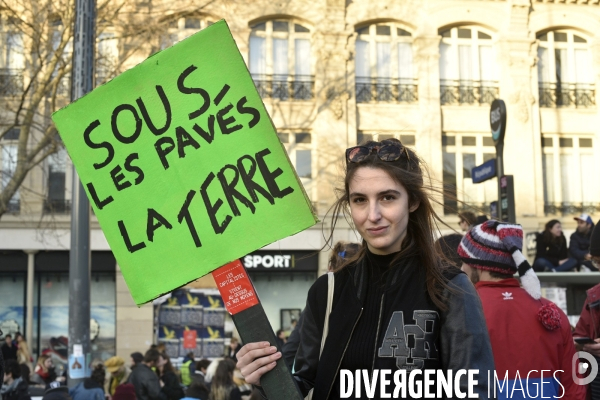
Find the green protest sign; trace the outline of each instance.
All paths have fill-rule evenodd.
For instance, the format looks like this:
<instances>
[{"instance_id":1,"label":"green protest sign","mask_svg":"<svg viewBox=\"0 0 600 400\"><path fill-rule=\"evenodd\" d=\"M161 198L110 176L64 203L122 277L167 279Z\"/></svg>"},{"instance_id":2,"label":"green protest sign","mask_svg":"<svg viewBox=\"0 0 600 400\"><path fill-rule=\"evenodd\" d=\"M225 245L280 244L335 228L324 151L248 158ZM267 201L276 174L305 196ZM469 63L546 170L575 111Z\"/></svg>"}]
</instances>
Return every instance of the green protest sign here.
<instances>
[{"instance_id":1,"label":"green protest sign","mask_svg":"<svg viewBox=\"0 0 600 400\"><path fill-rule=\"evenodd\" d=\"M119 264L135 302L142 304L204 275L229 262L277 240L304 230L317 222L309 201L280 141L225 21L221 21L159 53L52 115L53 119L81 179L102 229Z\"/></svg>"}]
</instances>

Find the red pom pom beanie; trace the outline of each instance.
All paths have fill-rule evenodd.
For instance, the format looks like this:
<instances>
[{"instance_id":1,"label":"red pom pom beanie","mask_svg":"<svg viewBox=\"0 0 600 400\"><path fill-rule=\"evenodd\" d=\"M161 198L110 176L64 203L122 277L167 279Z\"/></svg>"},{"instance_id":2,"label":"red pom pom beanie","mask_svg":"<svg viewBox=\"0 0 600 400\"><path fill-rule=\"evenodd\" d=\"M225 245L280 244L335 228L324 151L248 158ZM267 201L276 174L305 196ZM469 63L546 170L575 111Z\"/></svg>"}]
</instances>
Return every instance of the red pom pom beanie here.
<instances>
[{"instance_id":1,"label":"red pom pom beanie","mask_svg":"<svg viewBox=\"0 0 600 400\"><path fill-rule=\"evenodd\" d=\"M523 233L522 227L517 224L512 224L489 220L470 229L463 238L458 248L458 254L464 262L474 268L510 275L518 273L524 290L536 300L541 299L541 288L539 279L522 253ZM549 330L557 329L560 325L560 313L558 309L552 302L541 307L538 313L538 320Z\"/></svg>"}]
</instances>

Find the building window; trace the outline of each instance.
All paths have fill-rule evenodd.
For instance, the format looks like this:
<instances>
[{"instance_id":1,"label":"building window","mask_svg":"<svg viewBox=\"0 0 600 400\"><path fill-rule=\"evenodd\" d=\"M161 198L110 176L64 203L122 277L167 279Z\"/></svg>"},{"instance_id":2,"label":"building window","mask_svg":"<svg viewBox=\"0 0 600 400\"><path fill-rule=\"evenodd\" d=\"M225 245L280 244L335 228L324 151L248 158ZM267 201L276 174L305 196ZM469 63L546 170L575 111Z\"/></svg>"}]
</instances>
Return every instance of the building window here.
<instances>
[{"instance_id":1,"label":"building window","mask_svg":"<svg viewBox=\"0 0 600 400\"><path fill-rule=\"evenodd\" d=\"M538 74L540 107L590 107L595 106L595 90L590 53L587 39L570 31L552 31L537 35L539 43L538 50Z\"/></svg>"},{"instance_id":2,"label":"building window","mask_svg":"<svg viewBox=\"0 0 600 400\"><path fill-rule=\"evenodd\" d=\"M357 134L357 144L360 145L367 143L369 141L380 141L394 138L400 140L402 144L408 147L414 147L416 144L416 139L414 134L406 132L379 132L359 131Z\"/></svg>"},{"instance_id":3,"label":"building window","mask_svg":"<svg viewBox=\"0 0 600 400\"><path fill-rule=\"evenodd\" d=\"M308 183L313 177L313 146L311 133L303 132L278 132L279 139L284 145L288 153L290 160L295 167L296 171L302 182L304 184Z\"/></svg>"},{"instance_id":4,"label":"building window","mask_svg":"<svg viewBox=\"0 0 600 400\"><path fill-rule=\"evenodd\" d=\"M96 71L96 84L97 86L105 83L115 76L118 68L119 57L118 48L118 40L113 32L103 32L98 35L97 40Z\"/></svg>"},{"instance_id":5,"label":"building window","mask_svg":"<svg viewBox=\"0 0 600 400\"><path fill-rule=\"evenodd\" d=\"M20 95L23 90L23 73L25 65L25 58L23 40L23 34L18 29L18 27L9 20L2 21L2 47L0 51L0 95L7 96Z\"/></svg>"},{"instance_id":6,"label":"building window","mask_svg":"<svg viewBox=\"0 0 600 400\"><path fill-rule=\"evenodd\" d=\"M577 214L582 212L593 213L600 211L600 188L593 182L597 182L597 172L600 168L600 162L594 156L594 139L590 136L586 137L572 136L567 137L557 134L544 134L542 142L543 155L544 189L545 213L550 214Z\"/></svg>"},{"instance_id":7,"label":"building window","mask_svg":"<svg viewBox=\"0 0 600 400\"><path fill-rule=\"evenodd\" d=\"M444 200L444 214L454 214L464 208L464 204L485 210L489 209L489 204L497 199L497 182L493 179L475 185L471 178L471 169L495 157L495 150L493 142L485 139L491 139L488 134L476 134L446 133L442 136L443 156L443 181L445 193Z\"/></svg>"},{"instance_id":8,"label":"building window","mask_svg":"<svg viewBox=\"0 0 600 400\"><path fill-rule=\"evenodd\" d=\"M48 157L48 185L47 196L44 202L43 213L69 213L71 209L70 191L68 194L68 189L70 189L70 184L67 180L68 165L69 165L67 152L63 147L60 150Z\"/></svg>"},{"instance_id":9,"label":"building window","mask_svg":"<svg viewBox=\"0 0 600 400\"><path fill-rule=\"evenodd\" d=\"M314 79L311 73L311 54L310 29L294 20L270 20L253 25L252 27L249 50L249 69L259 93L263 98L271 98L284 101L293 100L311 100L314 96Z\"/></svg>"},{"instance_id":10,"label":"building window","mask_svg":"<svg viewBox=\"0 0 600 400\"><path fill-rule=\"evenodd\" d=\"M413 63L412 34L395 23L388 23L384 24L374 24L356 29L356 50L355 59L356 99L357 103L376 102L403 102L410 103L418 101L417 82L414 78Z\"/></svg>"},{"instance_id":11,"label":"building window","mask_svg":"<svg viewBox=\"0 0 600 400\"><path fill-rule=\"evenodd\" d=\"M55 94L61 96L71 96L71 73L66 71L70 65L73 48L72 38L69 38L67 44L66 44L54 71L52 75L53 79L59 75L62 75L57 85ZM51 59L61 44L62 38L62 33L64 29L64 25L60 19L55 19L52 23L52 53L49 54L48 58ZM47 94L53 94L50 90Z\"/></svg>"},{"instance_id":12,"label":"building window","mask_svg":"<svg viewBox=\"0 0 600 400\"><path fill-rule=\"evenodd\" d=\"M8 185L12 178L17 166L18 145L17 141L19 140L20 128L11 128L2 138L0 145L0 190L4 190ZM9 201L7 208L7 212L18 213L20 210L20 194L18 189Z\"/></svg>"},{"instance_id":13,"label":"building window","mask_svg":"<svg viewBox=\"0 0 600 400\"><path fill-rule=\"evenodd\" d=\"M214 18L202 15L192 15L184 17L173 17L167 21L167 31L162 36L160 46L162 50L169 47L214 23L213 19Z\"/></svg>"},{"instance_id":14,"label":"building window","mask_svg":"<svg viewBox=\"0 0 600 400\"><path fill-rule=\"evenodd\" d=\"M442 38L440 44L440 96L441 104L489 104L499 96L496 67L496 62L493 45L492 34L486 32L478 27L470 27L466 26L453 28L440 32Z\"/></svg>"}]
</instances>

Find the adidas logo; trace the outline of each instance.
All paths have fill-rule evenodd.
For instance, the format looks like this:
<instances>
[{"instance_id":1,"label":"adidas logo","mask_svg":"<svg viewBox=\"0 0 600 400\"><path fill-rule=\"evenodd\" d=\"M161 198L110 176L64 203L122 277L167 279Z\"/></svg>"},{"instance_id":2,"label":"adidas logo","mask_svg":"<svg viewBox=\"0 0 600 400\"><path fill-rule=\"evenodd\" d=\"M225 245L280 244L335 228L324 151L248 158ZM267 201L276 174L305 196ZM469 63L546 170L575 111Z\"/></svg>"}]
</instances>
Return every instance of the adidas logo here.
<instances>
[{"instance_id":1,"label":"adidas logo","mask_svg":"<svg viewBox=\"0 0 600 400\"><path fill-rule=\"evenodd\" d=\"M512 293L510 292L504 292L505 293L502 293L504 301L505 300L513 300Z\"/></svg>"}]
</instances>

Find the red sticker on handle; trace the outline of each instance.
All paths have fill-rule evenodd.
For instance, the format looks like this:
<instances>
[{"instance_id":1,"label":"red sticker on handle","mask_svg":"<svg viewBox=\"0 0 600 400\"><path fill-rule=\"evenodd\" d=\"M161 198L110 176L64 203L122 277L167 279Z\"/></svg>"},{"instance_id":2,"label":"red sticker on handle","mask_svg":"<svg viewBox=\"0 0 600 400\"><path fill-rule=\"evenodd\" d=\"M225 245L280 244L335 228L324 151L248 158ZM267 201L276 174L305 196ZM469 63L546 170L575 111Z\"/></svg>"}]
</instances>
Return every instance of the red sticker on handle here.
<instances>
[{"instance_id":1,"label":"red sticker on handle","mask_svg":"<svg viewBox=\"0 0 600 400\"><path fill-rule=\"evenodd\" d=\"M254 288L247 274L245 269L239 260L234 261L225 265L214 271L212 273L224 302L227 311L232 315L236 314L252 306L259 304L259 300L255 293Z\"/></svg>"}]
</instances>

